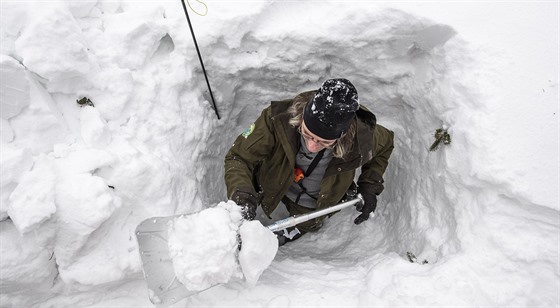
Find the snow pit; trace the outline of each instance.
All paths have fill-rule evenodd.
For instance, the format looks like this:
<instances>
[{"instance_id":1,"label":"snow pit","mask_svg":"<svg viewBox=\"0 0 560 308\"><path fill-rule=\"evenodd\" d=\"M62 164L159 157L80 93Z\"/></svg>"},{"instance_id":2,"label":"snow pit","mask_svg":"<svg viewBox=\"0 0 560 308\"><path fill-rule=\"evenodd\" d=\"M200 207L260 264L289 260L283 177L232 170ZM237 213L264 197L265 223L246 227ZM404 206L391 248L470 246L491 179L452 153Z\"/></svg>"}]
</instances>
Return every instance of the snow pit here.
<instances>
[{"instance_id":1,"label":"snow pit","mask_svg":"<svg viewBox=\"0 0 560 308\"><path fill-rule=\"evenodd\" d=\"M329 1L319 7L312 1L280 1L208 3L208 16L191 15L222 120L216 119L180 5L176 2L119 2L102 0L45 2L3 1L0 15L2 94L0 124L2 141L1 226L0 307L149 306L134 234L137 224L147 218L197 212L226 199L223 177L223 157L237 135L251 125L270 101L289 98L300 92L315 89L327 78L346 77L356 85L361 102L375 113L379 123L395 132L395 148L385 175L386 190L380 195L376 216L360 226L351 224L357 213L347 208L328 219L322 229L282 247L253 288L234 281L191 296L186 303L195 306L559 306L560 300L558 169L558 2L485 3L373 2L348 3ZM437 128L447 129L453 141L433 152L428 151ZM95 103L95 110L77 106L76 99L86 96ZM86 194L77 184L65 189L75 178L95 187ZM239 265L232 261L225 267L232 277L238 277ZM231 258L233 241L227 238L221 251ZM76 215L100 208L100 215ZM202 279L192 284L202 288ZM237 226L226 229L230 235Z\"/></svg>"}]
</instances>

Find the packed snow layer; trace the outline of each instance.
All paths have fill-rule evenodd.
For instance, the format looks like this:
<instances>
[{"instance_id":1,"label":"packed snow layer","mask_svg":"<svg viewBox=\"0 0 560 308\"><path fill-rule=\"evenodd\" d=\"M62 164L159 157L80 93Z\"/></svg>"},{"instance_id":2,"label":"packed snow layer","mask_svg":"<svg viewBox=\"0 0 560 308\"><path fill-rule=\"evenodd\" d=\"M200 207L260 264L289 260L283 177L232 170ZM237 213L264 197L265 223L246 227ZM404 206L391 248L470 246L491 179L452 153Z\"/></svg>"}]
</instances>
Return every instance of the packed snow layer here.
<instances>
[{"instance_id":1,"label":"packed snow layer","mask_svg":"<svg viewBox=\"0 0 560 308\"><path fill-rule=\"evenodd\" d=\"M388 4L328 2L320 7L313 1L285 2L208 2L206 16L191 15L222 120L217 120L179 2L62 1L58 2L1 2L1 147L0 304L8 306L122 306L149 305L133 229L146 218L196 212L226 199L223 181L223 157L234 138L254 121L270 101L292 97L299 92L316 88L329 77L346 77L356 85L361 103L375 112L379 123L395 131L395 149L385 176L386 188L380 198L375 218L357 227L351 223L357 213L349 208L328 219L323 229L282 247L253 289L237 281L209 289L186 300L187 304L202 306L233 306L480 305L557 306L560 302L558 152L558 3L402 3ZM436 128L447 128L453 142L433 152L428 152ZM89 97L96 107L80 107L75 101ZM410 263L407 252L417 257Z\"/></svg>"}]
</instances>

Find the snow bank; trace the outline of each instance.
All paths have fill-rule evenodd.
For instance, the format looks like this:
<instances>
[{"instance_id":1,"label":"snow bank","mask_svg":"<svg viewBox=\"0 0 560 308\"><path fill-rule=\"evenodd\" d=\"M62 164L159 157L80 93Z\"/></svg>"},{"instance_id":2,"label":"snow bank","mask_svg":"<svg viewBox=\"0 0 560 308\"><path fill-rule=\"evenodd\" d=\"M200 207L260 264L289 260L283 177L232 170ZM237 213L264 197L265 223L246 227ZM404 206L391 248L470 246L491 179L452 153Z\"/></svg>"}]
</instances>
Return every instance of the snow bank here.
<instances>
[{"instance_id":1,"label":"snow bank","mask_svg":"<svg viewBox=\"0 0 560 308\"><path fill-rule=\"evenodd\" d=\"M206 108L198 102L203 100L186 80L184 66L170 64L185 61L184 54L173 54L174 44L169 33L176 37L174 22L165 17L161 8L154 11L152 6L89 2L24 3L2 3L2 55L0 66L2 77L1 109L2 113L2 189L0 215L6 230L16 228L22 237L33 237L37 250L48 254L58 273L55 283L84 289L121 280L140 271L140 263L133 231L139 222L150 216L163 216L200 210L203 204L196 193L197 165L190 157L198 157L197 143L209 133ZM41 262L25 262L20 266L29 268L9 274L9 281L32 281L30 275ZM2 254L2 262L13 259L29 260L41 254L22 246L20 255ZM53 277L37 272L34 283L52 283ZM81 107L76 101L84 97L90 98L94 106ZM195 128L201 132L195 138L186 136ZM126 17L128 27L123 27L119 21ZM28 245L14 240L14 244Z\"/></svg>"}]
</instances>

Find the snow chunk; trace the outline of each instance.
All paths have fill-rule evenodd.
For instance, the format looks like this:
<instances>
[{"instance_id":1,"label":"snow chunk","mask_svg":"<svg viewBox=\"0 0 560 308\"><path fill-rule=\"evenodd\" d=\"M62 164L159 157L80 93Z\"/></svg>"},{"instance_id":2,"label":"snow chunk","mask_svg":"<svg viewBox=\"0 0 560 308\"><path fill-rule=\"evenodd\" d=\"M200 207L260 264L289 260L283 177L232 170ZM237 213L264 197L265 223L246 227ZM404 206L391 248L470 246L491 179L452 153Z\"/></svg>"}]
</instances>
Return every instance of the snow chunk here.
<instances>
[{"instance_id":1,"label":"snow chunk","mask_svg":"<svg viewBox=\"0 0 560 308\"><path fill-rule=\"evenodd\" d=\"M104 119L109 120L118 119L124 111L128 101L131 96L134 83L131 72L127 69L121 69L114 67L116 68L107 68L91 76L91 81L99 88L95 91L92 91L92 98L95 103L95 107Z\"/></svg>"},{"instance_id":2,"label":"snow chunk","mask_svg":"<svg viewBox=\"0 0 560 308\"><path fill-rule=\"evenodd\" d=\"M135 15L134 12L126 12L112 16L108 16L105 22L105 33L110 40L115 43L114 50L111 50L113 55L117 55L119 64L122 68L135 69L141 68L157 49L160 43L160 39L167 35L168 31L167 27L158 22L154 15L162 16L162 12L149 12L145 15ZM125 23L121 22L124 18L128 21Z\"/></svg>"},{"instance_id":3,"label":"snow chunk","mask_svg":"<svg viewBox=\"0 0 560 308\"><path fill-rule=\"evenodd\" d=\"M216 207L210 208L194 214L181 216L172 222L169 229L169 249L176 275L179 281L183 283L188 290L200 291L221 283L226 283L233 277L241 277L241 272L237 260L238 243L237 232L242 219L241 208L232 201L218 203Z\"/></svg>"},{"instance_id":4,"label":"snow chunk","mask_svg":"<svg viewBox=\"0 0 560 308\"><path fill-rule=\"evenodd\" d=\"M0 222L0 264L0 271L2 274L0 278L0 284L3 288L3 293L11 289L20 291L26 288L33 287L41 287L50 288L56 275L56 266L55 261L48 249L44 249L37 240L34 234L20 235L12 222L8 220Z\"/></svg>"},{"instance_id":5,"label":"snow chunk","mask_svg":"<svg viewBox=\"0 0 560 308\"><path fill-rule=\"evenodd\" d=\"M121 279L125 276L125 272L123 268L125 262L119 260L122 256L116 247L107 247L106 243L102 243L102 245L96 246L85 254L81 250L80 252L83 256L77 256L73 258L73 262L68 266L60 269L60 278L67 283L78 283L84 285L99 285Z\"/></svg>"},{"instance_id":6,"label":"snow chunk","mask_svg":"<svg viewBox=\"0 0 560 308\"><path fill-rule=\"evenodd\" d=\"M83 87L84 78L91 70L89 55L83 38L83 34L77 22L67 8L62 5L47 5L40 7L47 12L39 18L34 18L23 30L20 37L15 42L15 51L23 60L23 64L30 70L49 80L47 87L51 90L68 92L68 84L79 76L78 84ZM49 60L45 62L45 55L49 56Z\"/></svg>"},{"instance_id":7,"label":"snow chunk","mask_svg":"<svg viewBox=\"0 0 560 308\"><path fill-rule=\"evenodd\" d=\"M46 91L40 81L33 79L38 76L28 73L27 76L30 86L29 91L30 99L29 106L23 109L20 114L11 118L8 124L13 132L14 138L13 139L14 145L29 148L36 155L40 153L49 153L53 148L54 144L75 142L75 138L69 129L67 120L74 117L69 113L63 114L59 109L51 94Z\"/></svg>"},{"instance_id":8,"label":"snow chunk","mask_svg":"<svg viewBox=\"0 0 560 308\"><path fill-rule=\"evenodd\" d=\"M8 214L13 221L19 232L23 234L35 228L44 221L50 218L52 214L56 211L54 192L56 178L52 161L43 156L35 162L35 166L31 171L24 174L18 185L10 196L10 202L8 208Z\"/></svg>"},{"instance_id":9,"label":"snow chunk","mask_svg":"<svg viewBox=\"0 0 560 308\"><path fill-rule=\"evenodd\" d=\"M2 1L2 8L0 11L0 24L3 34L6 34L8 36L17 36L25 25L29 22L30 9L27 3L22 2L18 2ZM2 40L2 52L5 54L10 54L5 48L5 38L3 35Z\"/></svg>"},{"instance_id":10,"label":"snow chunk","mask_svg":"<svg viewBox=\"0 0 560 308\"><path fill-rule=\"evenodd\" d=\"M58 209L56 213L59 223L55 253L57 257L57 262L61 266L60 270L62 273L64 267L73 262L73 258L86 242L92 232L96 230L102 223L109 219L115 210L121 206L121 201L107 185L102 178L86 173L84 174L67 175L57 181L56 188L56 204Z\"/></svg>"},{"instance_id":11,"label":"snow chunk","mask_svg":"<svg viewBox=\"0 0 560 308\"><path fill-rule=\"evenodd\" d=\"M244 275L249 285L254 286L263 272L272 262L278 250L278 241L276 235L258 221L245 221L240 228L240 233L242 241L242 248L239 254L239 261Z\"/></svg>"},{"instance_id":12,"label":"snow chunk","mask_svg":"<svg viewBox=\"0 0 560 308\"><path fill-rule=\"evenodd\" d=\"M2 82L0 86L0 114L1 118L7 120L12 117L18 115L22 109L29 105L30 99L30 95L29 90L30 86L26 74L25 68L18 62L12 58L4 55L0 55L0 78Z\"/></svg>"},{"instance_id":13,"label":"snow chunk","mask_svg":"<svg viewBox=\"0 0 560 308\"><path fill-rule=\"evenodd\" d=\"M104 150L91 149L77 150L68 153L72 148L66 148L62 146L58 146L53 153L59 156L59 159L55 160L56 171L61 175L93 172L104 167L110 166L112 164L116 163L117 159L112 153Z\"/></svg>"},{"instance_id":14,"label":"snow chunk","mask_svg":"<svg viewBox=\"0 0 560 308\"><path fill-rule=\"evenodd\" d=\"M81 126L81 134L84 141L89 147L98 148L105 148L111 141L111 136L106 123L101 117L100 112L95 108L90 106L86 106L82 108L80 116Z\"/></svg>"},{"instance_id":15,"label":"snow chunk","mask_svg":"<svg viewBox=\"0 0 560 308\"><path fill-rule=\"evenodd\" d=\"M4 143L9 143L13 141L14 139L14 132L10 124L7 120L0 118L0 128L1 142Z\"/></svg>"},{"instance_id":16,"label":"snow chunk","mask_svg":"<svg viewBox=\"0 0 560 308\"><path fill-rule=\"evenodd\" d=\"M4 144L0 153L0 163L2 167L2 171L0 174L0 219L3 219L7 217L7 213L10 195L18 184L21 176L32 168L33 162L31 151L28 149L19 149L7 144Z\"/></svg>"},{"instance_id":17,"label":"snow chunk","mask_svg":"<svg viewBox=\"0 0 560 308\"><path fill-rule=\"evenodd\" d=\"M68 8L74 17L89 17L90 13L92 10L96 5L98 1L94 0L84 0L80 1L71 1L67 3L68 7Z\"/></svg>"}]
</instances>

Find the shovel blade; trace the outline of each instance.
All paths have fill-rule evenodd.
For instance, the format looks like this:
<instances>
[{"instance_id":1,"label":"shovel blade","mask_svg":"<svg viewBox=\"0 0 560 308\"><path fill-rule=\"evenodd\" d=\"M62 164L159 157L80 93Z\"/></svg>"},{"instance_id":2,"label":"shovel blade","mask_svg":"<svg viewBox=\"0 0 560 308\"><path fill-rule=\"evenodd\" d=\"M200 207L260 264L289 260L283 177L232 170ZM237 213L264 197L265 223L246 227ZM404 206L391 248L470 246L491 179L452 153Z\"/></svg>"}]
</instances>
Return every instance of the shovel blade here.
<instances>
[{"instance_id":1,"label":"shovel blade","mask_svg":"<svg viewBox=\"0 0 560 308\"><path fill-rule=\"evenodd\" d=\"M148 218L138 225L135 232L139 247L144 276L149 290L149 298L152 303L159 306L165 306L170 305L184 298L200 292L201 291L189 291L177 278L173 266L173 262L169 253L168 243L169 233L168 235L169 224L176 218L185 215L175 215L177 216L159 217Z\"/></svg>"}]
</instances>

